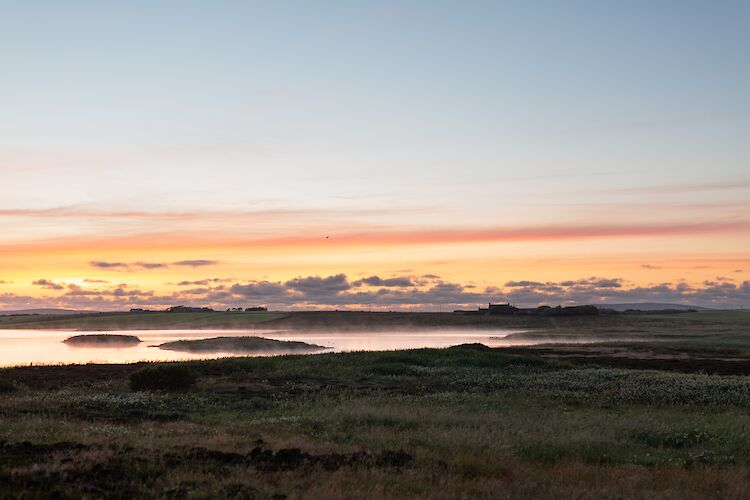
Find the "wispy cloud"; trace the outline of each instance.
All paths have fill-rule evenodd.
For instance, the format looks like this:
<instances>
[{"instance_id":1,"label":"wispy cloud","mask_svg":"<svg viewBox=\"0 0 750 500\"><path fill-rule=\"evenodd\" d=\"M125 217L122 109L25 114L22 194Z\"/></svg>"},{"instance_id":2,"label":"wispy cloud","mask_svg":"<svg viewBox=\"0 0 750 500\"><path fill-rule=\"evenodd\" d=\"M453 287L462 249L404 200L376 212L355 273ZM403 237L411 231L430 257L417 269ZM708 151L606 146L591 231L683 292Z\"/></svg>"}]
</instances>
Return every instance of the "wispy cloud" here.
<instances>
[{"instance_id":1,"label":"wispy cloud","mask_svg":"<svg viewBox=\"0 0 750 500\"><path fill-rule=\"evenodd\" d=\"M59 284L47 279L38 279L33 281L32 280L32 285L40 286L47 289L56 290L61 290L65 289L65 285Z\"/></svg>"},{"instance_id":2,"label":"wispy cloud","mask_svg":"<svg viewBox=\"0 0 750 500\"><path fill-rule=\"evenodd\" d=\"M219 263L219 261L215 260L197 259L192 260L185 260L174 262L171 264L175 266L198 267L209 266L215 265Z\"/></svg>"},{"instance_id":3,"label":"wispy cloud","mask_svg":"<svg viewBox=\"0 0 750 500\"><path fill-rule=\"evenodd\" d=\"M430 210L434 207L367 208L354 208L350 207L335 209L309 208L279 208L252 210L215 210L193 211L175 211L107 210L72 206L70 207L32 208L20 209L0 209L0 217L9 218L71 218L94 219L125 219L145 221L194 221L204 219L208 221L226 220L245 221L249 219L257 220L270 220L329 217L345 215L373 216L416 211Z\"/></svg>"},{"instance_id":4,"label":"wispy cloud","mask_svg":"<svg viewBox=\"0 0 750 500\"><path fill-rule=\"evenodd\" d=\"M123 262L92 261L88 264L93 267L106 270L125 270L142 269L149 270L170 268L170 266L185 267L199 267L215 265L220 262L216 260L198 259L192 260L184 260L170 263L156 262L145 262L139 261L127 263Z\"/></svg>"},{"instance_id":5,"label":"wispy cloud","mask_svg":"<svg viewBox=\"0 0 750 500\"><path fill-rule=\"evenodd\" d=\"M168 267L168 264L163 263L145 262L136 262L132 264L132 266L150 270L153 269L159 269Z\"/></svg>"},{"instance_id":6,"label":"wispy cloud","mask_svg":"<svg viewBox=\"0 0 750 500\"><path fill-rule=\"evenodd\" d=\"M229 278L206 278L208 279L192 280L186 280L175 283L166 283L169 284L174 284L177 286L207 286L212 284L225 283L233 281Z\"/></svg>"},{"instance_id":7,"label":"wispy cloud","mask_svg":"<svg viewBox=\"0 0 750 500\"><path fill-rule=\"evenodd\" d=\"M645 269L657 270L662 269L662 268L663 267L654 265L648 264L642 264L641 267Z\"/></svg>"},{"instance_id":8,"label":"wispy cloud","mask_svg":"<svg viewBox=\"0 0 750 500\"><path fill-rule=\"evenodd\" d=\"M129 267L127 263L119 262L95 261L91 261L90 264L93 267L104 269L112 269L127 268Z\"/></svg>"},{"instance_id":9,"label":"wispy cloud","mask_svg":"<svg viewBox=\"0 0 750 500\"><path fill-rule=\"evenodd\" d=\"M681 223L668 224L612 225L557 226L535 227L458 229L452 228L429 230L399 231L375 231L359 233L333 234L328 237L292 237L256 240L251 243L258 246L335 245L345 245L349 246L364 245L431 244L441 244L483 242L544 241L624 237L658 237L736 232L750 230L750 221L731 222Z\"/></svg>"},{"instance_id":10,"label":"wispy cloud","mask_svg":"<svg viewBox=\"0 0 750 500\"><path fill-rule=\"evenodd\" d=\"M689 183L675 183L658 185L610 189L606 191L611 192L629 194L653 194L676 193L689 193L713 191L741 190L750 188L750 180L746 179L736 179L731 181L713 182Z\"/></svg>"},{"instance_id":11,"label":"wispy cloud","mask_svg":"<svg viewBox=\"0 0 750 500\"><path fill-rule=\"evenodd\" d=\"M308 228L303 232L296 230L296 234L273 237L248 237L221 230L196 232L192 233L188 231L145 233L119 237L83 236L76 238L63 238L11 243L0 243L0 248L17 251L43 251L53 247L57 252L83 248L105 252L114 252L125 249L139 249L147 250L158 246L173 249L200 249L209 246L216 248L237 249L252 248L265 251L277 248L327 248L367 246L426 245L463 243L553 241L617 238L654 238L745 233L750 229L750 220L708 221L691 223L631 224L601 224L583 225L563 224L542 226L457 228L451 227L428 229L393 229L374 227L359 231L330 231L325 228ZM128 267L128 263L123 262L93 261L92 266L102 268ZM191 262L202 263L205 259L182 260L187 265Z\"/></svg>"}]
</instances>

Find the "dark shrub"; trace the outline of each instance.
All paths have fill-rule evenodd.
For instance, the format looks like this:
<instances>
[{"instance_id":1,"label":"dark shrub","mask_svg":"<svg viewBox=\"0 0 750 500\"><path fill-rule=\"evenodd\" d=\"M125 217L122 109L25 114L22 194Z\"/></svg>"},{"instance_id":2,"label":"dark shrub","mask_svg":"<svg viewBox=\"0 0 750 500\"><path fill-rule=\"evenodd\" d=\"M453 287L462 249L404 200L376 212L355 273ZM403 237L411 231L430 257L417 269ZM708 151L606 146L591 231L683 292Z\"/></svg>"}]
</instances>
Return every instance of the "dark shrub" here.
<instances>
[{"instance_id":1,"label":"dark shrub","mask_svg":"<svg viewBox=\"0 0 750 500\"><path fill-rule=\"evenodd\" d=\"M668 431L658 431L644 430L634 433L633 437L638 441L649 446L676 449L681 449L705 444L716 437L706 429L695 429Z\"/></svg>"},{"instance_id":2,"label":"dark shrub","mask_svg":"<svg viewBox=\"0 0 750 500\"><path fill-rule=\"evenodd\" d=\"M147 390L154 391L160 390L165 391L176 391L190 389L196 382L196 376L187 366L167 364L144 367L130 374L130 386L132 390L137 391Z\"/></svg>"},{"instance_id":3,"label":"dark shrub","mask_svg":"<svg viewBox=\"0 0 750 500\"><path fill-rule=\"evenodd\" d=\"M5 380L0 379L0 394L12 392L16 390L16 387L12 382Z\"/></svg>"},{"instance_id":4,"label":"dark shrub","mask_svg":"<svg viewBox=\"0 0 750 500\"><path fill-rule=\"evenodd\" d=\"M493 349L481 343L465 343L462 344L451 346L447 349L455 350L474 351L491 351Z\"/></svg>"},{"instance_id":5,"label":"dark shrub","mask_svg":"<svg viewBox=\"0 0 750 500\"><path fill-rule=\"evenodd\" d=\"M599 310L593 305L583 305L579 306L570 306L564 307L558 306L554 308L539 309L537 313L541 316L591 316L599 314Z\"/></svg>"}]
</instances>

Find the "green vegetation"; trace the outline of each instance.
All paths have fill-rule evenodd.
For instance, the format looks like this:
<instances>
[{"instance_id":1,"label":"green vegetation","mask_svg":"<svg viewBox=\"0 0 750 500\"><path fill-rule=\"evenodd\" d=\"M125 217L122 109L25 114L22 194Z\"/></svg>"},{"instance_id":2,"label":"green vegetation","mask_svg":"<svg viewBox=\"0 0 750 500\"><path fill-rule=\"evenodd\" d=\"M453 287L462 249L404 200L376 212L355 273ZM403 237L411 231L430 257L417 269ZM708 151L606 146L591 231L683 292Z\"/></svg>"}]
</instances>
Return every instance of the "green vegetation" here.
<instances>
[{"instance_id":1,"label":"green vegetation","mask_svg":"<svg viewBox=\"0 0 750 500\"><path fill-rule=\"evenodd\" d=\"M296 341L282 341L251 336L246 337L222 337L193 340L181 340L164 343L157 346L161 349L184 352L205 353L228 353L226 352L265 354L272 353L279 354L319 352L328 348L322 346Z\"/></svg>"},{"instance_id":2,"label":"green vegetation","mask_svg":"<svg viewBox=\"0 0 750 500\"><path fill-rule=\"evenodd\" d=\"M492 330L509 328L525 330L523 334L515 335L516 340L532 339L619 341L623 340L670 341L685 340L692 343L703 339L711 343L750 345L750 311L702 311L694 313L668 314L604 314L596 316L561 317L469 315L446 313L331 312L272 312L102 313L57 316L48 315L0 316L0 328L112 330L165 329L276 329L306 331L392 331L396 329L446 329L467 328Z\"/></svg>"},{"instance_id":3,"label":"green vegetation","mask_svg":"<svg viewBox=\"0 0 750 500\"><path fill-rule=\"evenodd\" d=\"M197 380L195 373L187 366L176 364L162 364L164 365L148 366L132 372L129 376L130 388L134 391L179 391L186 390L194 386Z\"/></svg>"},{"instance_id":4,"label":"green vegetation","mask_svg":"<svg viewBox=\"0 0 750 500\"><path fill-rule=\"evenodd\" d=\"M325 354L124 365L27 366L0 370L0 489L6 496L76 498L114 496L125 498L361 498L394 497L435 498L744 498L750 486L750 338L746 312L711 312L668 315L610 315L591 318L493 318L444 314L407 315L382 313L183 313L131 316L157 319L157 328L206 324L208 314L215 325L239 320L263 328L331 329L338 330L411 328L514 327L525 331L513 337L586 342L491 349L475 344L443 349ZM129 325L141 325L129 315L93 316L106 329L126 317ZM70 319L78 322L93 320L87 316Z\"/></svg>"},{"instance_id":5,"label":"green vegetation","mask_svg":"<svg viewBox=\"0 0 750 500\"><path fill-rule=\"evenodd\" d=\"M88 335L79 335L70 337L62 341L66 344L71 346L92 347L132 346L138 345L142 342L138 337L130 335L96 334L90 334Z\"/></svg>"},{"instance_id":6,"label":"green vegetation","mask_svg":"<svg viewBox=\"0 0 750 500\"><path fill-rule=\"evenodd\" d=\"M259 323L284 318L288 314L279 312L198 312L176 313L159 312L149 313L136 313L119 312L115 313L96 313L76 315L12 315L0 316L0 328L63 329L102 330L176 329L232 329L253 328Z\"/></svg>"},{"instance_id":7,"label":"green vegetation","mask_svg":"<svg viewBox=\"0 0 750 500\"><path fill-rule=\"evenodd\" d=\"M634 370L609 367L622 353L601 351L594 362L536 348L493 349L465 346L453 349L228 359L168 364L53 366L19 367L0 371L0 377L19 389L0 395L0 489L18 496L98 497L114 492L128 498L179 497L222 498L233 496L263 498L438 497L569 497L586 498L646 496L650 498L742 497L750 485L750 379L743 376L714 376L686 364L681 371ZM142 392L132 380L157 381L163 373L189 372L198 378L193 389L171 392L160 381ZM671 354L689 360L712 355L695 348ZM633 350L635 360L647 351Z\"/></svg>"},{"instance_id":8,"label":"green vegetation","mask_svg":"<svg viewBox=\"0 0 750 500\"><path fill-rule=\"evenodd\" d=\"M6 380L0 379L0 394L12 392L16 390L16 386L12 383L11 382Z\"/></svg>"},{"instance_id":9,"label":"green vegetation","mask_svg":"<svg viewBox=\"0 0 750 500\"><path fill-rule=\"evenodd\" d=\"M691 321L715 322L720 323L737 324L750 325L750 310L724 310L720 311L703 311L683 314L681 319Z\"/></svg>"}]
</instances>

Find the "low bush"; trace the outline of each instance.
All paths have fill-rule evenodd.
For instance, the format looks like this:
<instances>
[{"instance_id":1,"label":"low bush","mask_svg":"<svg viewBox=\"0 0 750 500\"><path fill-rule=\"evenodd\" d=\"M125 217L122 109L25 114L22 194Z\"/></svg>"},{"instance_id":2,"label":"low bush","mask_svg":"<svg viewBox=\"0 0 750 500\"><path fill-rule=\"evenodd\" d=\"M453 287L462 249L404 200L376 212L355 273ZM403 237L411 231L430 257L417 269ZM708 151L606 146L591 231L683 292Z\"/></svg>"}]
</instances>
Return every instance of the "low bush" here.
<instances>
[{"instance_id":1,"label":"low bush","mask_svg":"<svg viewBox=\"0 0 750 500\"><path fill-rule=\"evenodd\" d=\"M520 458L547 464L553 464L564 461L579 460L591 464L611 464L623 463L627 461L624 451L617 448L616 443L603 441L573 441L569 442L547 442L529 443L516 447L516 453Z\"/></svg>"},{"instance_id":2,"label":"low bush","mask_svg":"<svg viewBox=\"0 0 750 500\"><path fill-rule=\"evenodd\" d=\"M13 392L17 389L15 385L11 382L6 380L0 379L0 394Z\"/></svg>"},{"instance_id":3,"label":"low bush","mask_svg":"<svg viewBox=\"0 0 750 500\"><path fill-rule=\"evenodd\" d=\"M175 391L186 390L195 385L197 378L195 374L187 366L181 365L166 364L144 367L130 374L130 388L134 391Z\"/></svg>"},{"instance_id":4,"label":"low bush","mask_svg":"<svg viewBox=\"0 0 750 500\"><path fill-rule=\"evenodd\" d=\"M682 449L705 444L716 437L706 429L697 428L694 429L667 431L642 430L634 433L632 438L648 446L675 449Z\"/></svg>"}]
</instances>

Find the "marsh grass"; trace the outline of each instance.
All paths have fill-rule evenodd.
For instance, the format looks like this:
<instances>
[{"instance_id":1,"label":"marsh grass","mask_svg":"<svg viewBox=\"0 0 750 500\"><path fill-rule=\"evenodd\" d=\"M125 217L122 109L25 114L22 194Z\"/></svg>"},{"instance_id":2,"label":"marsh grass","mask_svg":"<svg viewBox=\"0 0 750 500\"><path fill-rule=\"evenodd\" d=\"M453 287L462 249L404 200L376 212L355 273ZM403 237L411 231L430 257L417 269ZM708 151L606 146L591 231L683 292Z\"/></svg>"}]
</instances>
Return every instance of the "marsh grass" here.
<instances>
[{"instance_id":1,"label":"marsh grass","mask_svg":"<svg viewBox=\"0 0 750 500\"><path fill-rule=\"evenodd\" d=\"M0 454L9 460L0 476L0 489L28 496L95 497L111 490L131 498L178 497L224 498L229 496L306 498L399 497L429 498L650 497L704 498L713 495L741 499L750 482L750 380L742 377L581 367L515 351L426 350L229 359L185 363L199 378L195 387L176 393L128 390L128 376L142 366L75 367L71 377L69 367L36 367L0 371L20 389L3 396L0 425ZM245 458L257 446L268 450L299 449L308 454L377 454L402 450L413 458L402 467L365 462L329 470L315 464L278 471L262 471ZM63 388L50 382L56 379L68 381Z\"/></svg>"},{"instance_id":2,"label":"marsh grass","mask_svg":"<svg viewBox=\"0 0 750 500\"><path fill-rule=\"evenodd\" d=\"M6 394L11 393L17 390L17 388L15 384L14 384L10 381L2 379L0 379L0 394Z\"/></svg>"},{"instance_id":3,"label":"marsh grass","mask_svg":"<svg viewBox=\"0 0 750 500\"><path fill-rule=\"evenodd\" d=\"M147 366L139 369L133 372L129 375L129 382L130 388L134 391L183 391L189 389L194 386L197 380L196 374L187 366L179 364L158 364L153 366Z\"/></svg>"}]
</instances>

